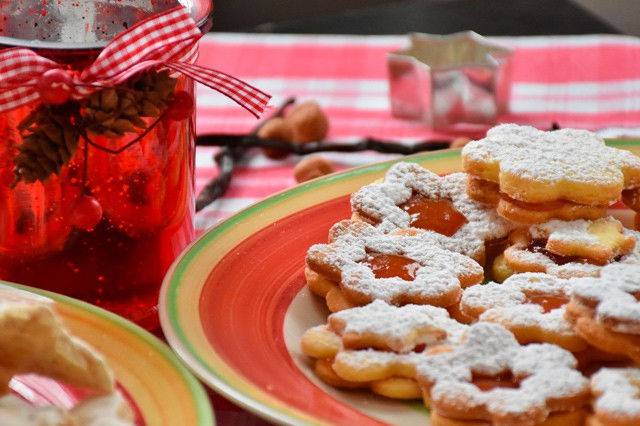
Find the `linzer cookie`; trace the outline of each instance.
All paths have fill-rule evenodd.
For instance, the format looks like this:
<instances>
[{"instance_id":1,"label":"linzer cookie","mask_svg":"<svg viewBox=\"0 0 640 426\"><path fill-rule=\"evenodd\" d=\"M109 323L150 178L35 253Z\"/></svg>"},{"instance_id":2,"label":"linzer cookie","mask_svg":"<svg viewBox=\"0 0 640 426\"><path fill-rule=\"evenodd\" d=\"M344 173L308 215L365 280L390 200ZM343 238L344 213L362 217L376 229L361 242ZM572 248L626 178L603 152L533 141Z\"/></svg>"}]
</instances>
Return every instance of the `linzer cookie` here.
<instances>
[{"instance_id":1,"label":"linzer cookie","mask_svg":"<svg viewBox=\"0 0 640 426\"><path fill-rule=\"evenodd\" d=\"M471 198L496 206L500 215L515 222L528 223L541 223L554 218L563 220L594 219L604 216L608 207L621 198L623 190L631 190L640 187L640 159L628 151L606 146L603 140L586 130L566 129L545 132L531 127L512 124L505 124L490 129L484 139L470 142L462 150L463 170L468 173L467 192Z\"/></svg>"},{"instance_id":2,"label":"linzer cookie","mask_svg":"<svg viewBox=\"0 0 640 426\"><path fill-rule=\"evenodd\" d=\"M591 391L594 396L592 414L587 418L586 426L631 426L640 424L640 400L637 396L640 392L640 368L602 368L591 377Z\"/></svg>"},{"instance_id":3,"label":"linzer cookie","mask_svg":"<svg viewBox=\"0 0 640 426\"><path fill-rule=\"evenodd\" d=\"M378 299L368 305L345 310L329 315L327 324L314 327L306 331L302 337L302 351L314 359L316 375L322 380L334 386L344 388L369 388L375 393L396 399L415 399L421 397L421 391L414 379L415 365L419 359L427 354L432 347L445 344L455 346L459 343L466 327L450 318L446 310L436 307L420 305L406 305L398 308Z\"/></svg>"},{"instance_id":4,"label":"linzer cookie","mask_svg":"<svg viewBox=\"0 0 640 426\"><path fill-rule=\"evenodd\" d=\"M622 223L610 216L594 220L575 220L571 221L551 220L547 222L518 228L510 233L508 240L508 245L499 261L503 261L510 270L517 273L528 272L542 272L563 278L586 276L597 276L602 266L617 261L623 261L635 255L636 241L634 233L624 229Z\"/></svg>"},{"instance_id":5,"label":"linzer cookie","mask_svg":"<svg viewBox=\"0 0 640 426\"><path fill-rule=\"evenodd\" d=\"M630 264L611 264L602 269L599 278L590 277L575 279L572 297L566 307L566 318L573 324L577 333L592 345L603 350L611 353L624 355L635 362L640 364L640 265Z\"/></svg>"},{"instance_id":6,"label":"linzer cookie","mask_svg":"<svg viewBox=\"0 0 640 426\"><path fill-rule=\"evenodd\" d=\"M498 324L480 322L469 327L466 340L459 346L448 352L438 353L422 359L416 369L418 383L423 387L425 404L431 408L431 422L435 425L515 425L530 426L543 424L572 425L581 425L589 403L589 382L576 368L576 358L569 352L553 344L538 344L520 345L513 334Z\"/></svg>"},{"instance_id":7,"label":"linzer cookie","mask_svg":"<svg viewBox=\"0 0 640 426\"><path fill-rule=\"evenodd\" d=\"M354 217L367 221L385 232L390 232L409 228L426 232L432 232L444 248L470 256L482 264L485 257L485 244L491 244L504 239L513 226L497 214L494 208L482 204L469 198L466 193L466 174L460 173L440 176L413 163L403 162L396 164L389 169L382 181L365 186L351 195L351 204Z\"/></svg>"},{"instance_id":8,"label":"linzer cookie","mask_svg":"<svg viewBox=\"0 0 640 426\"><path fill-rule=\"evenodd\" d=\"M386 234L369 224L361 221L344 221L335 224L330 231L328 244L317 244L309 248L306 257L306 276L309 287L313 292L326 298L329 309L334 312L345 308L365 305L375 300L383 300L394 305L417 304L427 304L446 308L458 303L463 288L482 282L484 269L472 259L459 253L443 249L426 234L419 234L414 236Z\"/></svg>"},{"instance_id":9,"label":"linzer cookie","mask_svg":"<svg viewBox=\"0 0 640 426\"><path fill-rule=\"evenodd\" d=\"M511 276L501 284L491 282L484 285L470 287L464 291L460 304L460 312L472 321L486 321L500 324L512 332L520 343L553 343L572 352L578 352L587 349L587 344L574 330L572 325L564 317L564 306L569 300L572 286L571 281L540 273L524 273Z\"/></svg>"}]
</instances>

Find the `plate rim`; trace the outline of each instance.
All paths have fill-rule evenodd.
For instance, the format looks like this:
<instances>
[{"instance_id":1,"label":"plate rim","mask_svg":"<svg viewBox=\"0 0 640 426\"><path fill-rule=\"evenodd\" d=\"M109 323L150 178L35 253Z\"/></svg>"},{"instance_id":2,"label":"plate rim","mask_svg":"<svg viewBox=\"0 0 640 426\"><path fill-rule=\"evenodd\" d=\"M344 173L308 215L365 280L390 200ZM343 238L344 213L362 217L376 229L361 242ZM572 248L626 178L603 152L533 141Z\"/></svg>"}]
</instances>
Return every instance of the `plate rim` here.
<instances>
[{"instance_id":1,"label":"plate rim","mask_svg":"<svg viewBox=\"0 0 640 426\"><path fill-rule=\"evenodd\" d=\"M0 280L0 285L39 295L51 299L57 304L78 309L83 313L105 321L118 327L135 337L145 346L162 356L162 360L181 377L185 384L199 420L198 426L216 426L215 413L204 386L192 373L189 369L173 351L170 346L147 330L120 316L95 305L67 296L57 293L21 284ZM135 394L126 389L135 400ZM83 336L74 334L73 335L83 340ZM61 314L63 319L65 314Z\"/></svg>"}]
</instances>

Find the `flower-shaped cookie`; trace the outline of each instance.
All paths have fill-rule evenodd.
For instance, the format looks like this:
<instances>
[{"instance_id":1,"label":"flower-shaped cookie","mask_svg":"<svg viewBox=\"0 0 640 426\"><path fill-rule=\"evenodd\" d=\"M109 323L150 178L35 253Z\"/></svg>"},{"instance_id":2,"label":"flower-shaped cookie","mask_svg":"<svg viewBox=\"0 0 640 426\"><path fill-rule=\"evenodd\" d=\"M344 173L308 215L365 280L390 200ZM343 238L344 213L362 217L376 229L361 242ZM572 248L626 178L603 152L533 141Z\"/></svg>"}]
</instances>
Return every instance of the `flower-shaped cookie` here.
<instances>
[{"instance_id":1,"label":"flower-shaped cookie","mask_svg":"<svg viewBox=\"0 0 640 426\"><path fill-rule=\"evenodd\" d=\"M511 331L522 344L533 343L553 343L572 352L584 351L588 345L575 332L572 325L564 317L564 306L569 300L572 286L571 281L540 273L524 273L511 276L501 284L493 282L466 289L460 302L460 310L462 314L476 320L498 323Z\"/></svg>"},{"instance_id":2,"label":"flower-shaped cookie","mask_svg":"<svg viewBox=\"0 0 640 426\"><path fill-rule=\"evenodd\" d=\"M329 244L317 244L309 248L306 258L308 283L311 290L326 297L330 310L335 311L330 303L331 295L339 290L341 297L347 301L337 307L362 306L379 299L395 305L416 304L426 304L443 307L454 305L459 301L463 288L481 282L484 274L483 268L469 257L442 248L425 233L411 236L386 234L369 224L359 221L342 221L331 227Z\"/></svg>"},{"instance_id":3,"label":"flower-shaped cookie","mask_svg":"<svg viewBox=\"0 0 640 426\"><path fill-rule=\"evenodd\" d=\"M444 248L467 255L482 263L485 255L485 244L504 238L514 226L498 215L494 208L482 204L469 198L466 193L466 173L456 173L444 176L440 176L414 163L402 162L394 165L387 172L382 182L370 184L361 188L351 196L351 203L354 216L370 223L385 232L390 232L410 228L434 234Z\"/></svg>"},{"instance_id":4,"label":"flower-shaped cookie","mask_svg":"<svg viewBox=\"0 0 640 426\"><path fill-rule=\"evenodd\" d=\"M602 368L591 377L591 391L594 396L593 407L593 413L587 424L606 426L630 426L640 424L640 389L640 368Z\"/></svg>"},{"instance_id":5,"label":"flower-shaped cookie","mask_svg":"<svg viewBox=\"0 0 640 426\"><path fill-rule=\"evenodd\" d=\"M556 424L572 424L567 421L577 414L580 418L584 413L580 413L589 401L589 382L576 368L576 360L570 352L551 344L540 344L520 345L513 334L498 324L479 322L469 327L466 341L452 351L432 355L421 360L417 367L417 380L424 389L426 402L430 407L434 417L457 420L484 420L493 425L537 425L551 416L565 415L568 420Z\"/></svg>"},{"instance_id":6,"label":"flower-shaped cookie","mask_svg":"<svg viewBox=\"0 0 640 426\"><path fill-rule=\"evenodd\" d=\"M468 143L462 150L463 169L471 176L468 192L471 197L482 201L492 198L498 200L498 213L513 221L527 223L538 223L554 218L569 220L582 218L593 219L603 216L607 207L619 199L624 189L640 187L640 159L628 151L606 146L603 140L587 130L566 129L544 132L531 127L506 124L489 129L486 138ZM488 198L487 192L500 195Z\"/></svg>"},{"instance_id":7,"label":"flower-shaped cookie","mask_svg":"<svg viewBox=\"0 0 640 426\"><path fill-rule=\"evenodd\" d=\"M349 309L331 314L328 318L328 323L331 329L341 336L344 347L348 349L361 349L372 348L402 353L406 353L416 350L417 346L430 345L447 340L449 342L458 342L465 327L449 317L448 313L445 309L426 305L406 305L399 307L387 303L381 300L376 300L365 306Z\"/></svg>"},{"instance_id":8,"label":"flower-shaped cookie","mask_svg":"<svg viewBox=\"0 0 640 426\"><path fill-rule=\"evenodd\" d=\"M636 362L640 362L640 264L619 264L615 263L603 267L599 277L589 277L575 279L571 300L566 307L566 318L572 323L578 334L595 347L611 353L624 355Z\"/></svg>"},{"instance_id":9,"label":"flower-shaped cookie","mask_svg":"<svg viewBox=\"0 0 640 426\"><path fill-rule=\"evenodd\" d=\"M509 243L503 254L505 265L514 272L542 272L564 278L587 276L597 276L602 266L615 261L625 261L633 254L636 247L635 234L624 229L622 223L611 216L595 220L577 220L569 221L551 220L544 223L516 229L509 236Z\"/></svg>"},{"instance_id":10,"label":"flower-shaped cookie","mask_svg":"<svg viewBox=\"0 0 640 426\"><path fill-rule=\"evenodd\" d=\"M315 359L315 373L324 381L336 387L355 388L369 388L375 393L398 399L412 399L421 397L420 389L414 379L416 361L428 354L430 348L437 345L447 345L454 346L460 343L466 327L449 317L446 309L423 305L408 305L397 307L377 299L369 305L344 310L330 315L326 324L311 328L303 334L301 344L303 353Z\"/></svg>"}]
</instances>

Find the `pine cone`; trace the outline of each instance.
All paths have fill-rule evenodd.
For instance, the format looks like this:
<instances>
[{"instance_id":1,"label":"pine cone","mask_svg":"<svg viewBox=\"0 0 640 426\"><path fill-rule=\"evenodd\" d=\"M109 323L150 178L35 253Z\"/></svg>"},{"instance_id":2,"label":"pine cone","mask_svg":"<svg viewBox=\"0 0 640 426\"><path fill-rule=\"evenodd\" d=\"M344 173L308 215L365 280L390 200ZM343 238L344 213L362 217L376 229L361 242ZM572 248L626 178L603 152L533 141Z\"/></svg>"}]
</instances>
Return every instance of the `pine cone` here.
<instances>
[{"instance_id":1,"label":"pine cone","mask_svg":"<svg viewBox=\"0 0 640 426\"><path fill-rule=\"evenodd\" d=\"M137 92L115 88L106 88L93 93L89 96L83 119L87 131L91 133L103 135L110 138L118 138L123 136L127 132L136 132L140 129L146 129L146 124L140 116L140 103L141 95Z\"/></svg>"},{"instance_id":2,"label":"pine cone","mask_svg":"<svg viewBox=\"0 0 640 426\"><path fill-rule=\"evenodd\" d=\"M151 70L132 76L122 87L106 88L91 94L88 99L88 103L85 109L84 121L87 131L114 139L122 137L125 133L143 131L147 126L142 117L158 117L167 107L167 103L171 101L176 83L176 79L169 76L169 71L158 72Z\"/></svg>"},{"instance_id":3,"label":"pine cone","mask_svg":"<svg viewBox=\"0 0 640 426\"><path fill-rule=\"evenodd\" d=\"M73 122L77 114L77 110L70 102L62 106L51 106L41 105L19 124L18 128L22 136L22 143L15 148L20 152L14 157L16 179L14 185L21 180L27 183L32 183L39 179L42 183L53 174L58 174L62 166L66 165L75 154L79 139L79 133Z\"/></svg>"},{"instance_id":4,"label":"pine cone","mask_svg":"<svg viewBox=\"0 0 640 426\"><path fill-rule=\"evenodd\" d=\"M177 80L169 75L169 70L161 71L149 70L130 77L122 86L104 88L93 93L83 102L69 101L61 105L50 105L42 104L37 108L19 124L18 128L22 137L22 144L15 147L19 152L14 158L16 179L13 186L22 180L27 183L32 183L38 180L43 182L53 174L58 174L61 168L73 158L77 149L80 136L92 133L115 139L122 137L127 133L137 133L148 128L143 117L159 117L173 99L173 94Z\"/></svg>"},{"instance_id":5,"label":"pine cone","mask_svg":"<svg viewBox=\"0 0 640 426\"><path fill-rule=\"evenodd\" d=\"M171 77L168 70L158 71L150 70L138 74L128 80L127 86L137 92L142 93L141 106L141 116L146 117L157 117L167 108L168 104L173 98L173 94L177 81L175 78Z\"/></svg>"}]
</instances>

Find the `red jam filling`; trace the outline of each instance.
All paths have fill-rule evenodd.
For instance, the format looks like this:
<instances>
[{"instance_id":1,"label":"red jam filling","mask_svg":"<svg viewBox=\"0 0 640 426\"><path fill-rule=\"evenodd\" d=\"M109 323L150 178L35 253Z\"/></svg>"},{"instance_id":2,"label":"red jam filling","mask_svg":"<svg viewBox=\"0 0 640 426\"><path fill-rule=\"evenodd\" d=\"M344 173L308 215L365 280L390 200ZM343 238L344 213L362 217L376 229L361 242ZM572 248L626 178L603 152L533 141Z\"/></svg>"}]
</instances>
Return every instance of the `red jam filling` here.
<instances>
[{"instance_id":1,"label":"red jam filling","mask_svg":"<svg viewBox=\"0 0 640 426\"><path fill-rule=\"evenodd\" d=\"M447 236L451 236L457 232L468 220L455 208L450 200L442 199L431 199L424 196L414 194L408 201L399 207L409 213L411 217L411 227L434 231Z\"/></svg>"},{"instance_id":2,"label":"red jam filling","mask_svg":"<svg viewBox=\"0 0 640 426\"><path fill-rule=\"evenodd\" d=\"M419 263L412 259L403 256L391 254L370 253L364 261L362 262L370 267L376 278L387 278L398 277L406 281L414 281L417 271L421 266Z\"/></svg>"},{"instance_id":3,"label":"red jam filling","mask_svg":"<svg viewBox=\"0 0 640 426\"><path fill-rule=\"evenodd\" d=\"M527 302L531 304L536 304L542 307L544 312L547 313L555 309L559 308L563 306L570 301L567 296L559 295L549 295L541 294L539 295L535 295L528 297Z\"/></svg>"},{"instance_id":4,"label":"red jam filling","mask_svg":"<svg viewBox=\"0 0 640 426\"><path fill-rule=\"evenodd\" d=\"M568 263L588 263L587 259L582 258L574 256L561 256L551 252L545 248L546 246L546 240L534 240L529 243L527 250L534 253L540 253L552 260L555 264L560 265L564 265Z\"/></svg>"},{"instance_id":5,"label":"red jam filling","mask_svg":"<svg viewBox=\"0 0 640 426\"><path fill-rule=\"evenodd\" d=\"M520 381L514 377L512 373L510 371L496 375L485 375L473 373L472 379L472 383L482 391L489 391L498 388L512 388L514 389L519 388Z\"/></svg>"}]
</instances>

